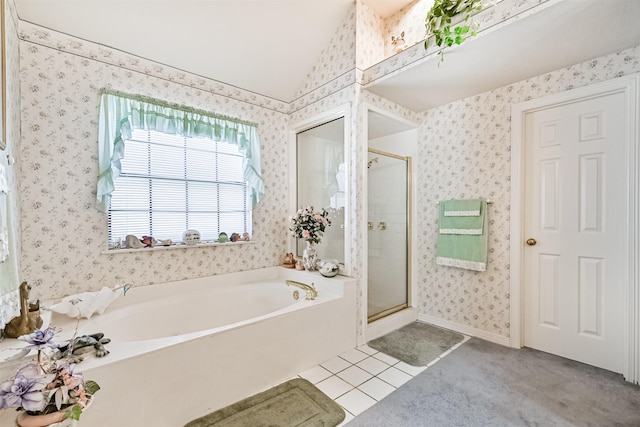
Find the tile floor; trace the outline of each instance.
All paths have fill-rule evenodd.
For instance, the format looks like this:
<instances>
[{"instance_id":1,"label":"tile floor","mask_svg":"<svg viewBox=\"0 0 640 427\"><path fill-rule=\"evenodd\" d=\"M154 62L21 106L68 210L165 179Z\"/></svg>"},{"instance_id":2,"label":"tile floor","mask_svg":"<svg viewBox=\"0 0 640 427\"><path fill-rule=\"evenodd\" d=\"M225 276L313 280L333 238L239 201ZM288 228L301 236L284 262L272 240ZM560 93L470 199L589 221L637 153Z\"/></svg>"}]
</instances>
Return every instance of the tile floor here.
<instances>
[{"instance_id":1,"label":"tile floor","mask_svg":"<svg viewBox=\"0 0 640 427\"><path fill-rule=\"evenodd\" d=\"M365 345L349 351L299 374L299 376L306 379L339 404L346 412L345 420L339 427L346 424L351 420L418 374L424 371L464 343L471 337L465 336L464 340L447 351L431 362L425 367L414 367Z\"/></svg>"}]
</instances>

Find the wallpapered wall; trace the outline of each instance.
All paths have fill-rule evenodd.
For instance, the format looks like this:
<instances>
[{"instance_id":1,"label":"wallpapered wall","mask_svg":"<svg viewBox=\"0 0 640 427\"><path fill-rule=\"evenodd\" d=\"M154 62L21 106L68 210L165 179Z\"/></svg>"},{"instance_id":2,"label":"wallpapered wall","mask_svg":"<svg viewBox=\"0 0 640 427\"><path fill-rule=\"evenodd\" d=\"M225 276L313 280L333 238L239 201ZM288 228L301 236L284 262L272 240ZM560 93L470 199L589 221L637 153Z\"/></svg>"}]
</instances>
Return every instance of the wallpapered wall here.
<instances>
[{"instance_id":1,"label":"wallpapered wall","mask_svg":"<svg viewBox=\"0 0 640 427\"><path fill-rule=\"evenodd\" d=\"M420 315L426 318L440 319L473 328L503 337L509 337L509 261L510 155L511 136L510 132L511 106L520 102L622 76L640 72L640 47L635 47L520 82L427 111L419 131L418 171L421 190L418 194L419 288ZM490 234L488 270L482 273L435 265L436 233L436 202L443 199L486 197L494 200L488 209Z\"/></svg>"},{"instance_id":2,"label":"wallpapered wall","mask_svg":"<svg viewBox=\"0 0 640 427\"><path fill-rule=\"evenodd\" d=\"M22 117L23 140L21 154L22 254L21 277L34 287L33 294L43 298L57 297L126 282L140 285L277 265L286 250L285 218L288 193L281 183L287 181L286 170L281 164L287 153L287 115L278 112L160 78L47 47L30 41L21 41ZM107 217L95 209L95 188L97 176L97 125L99 101L99 90L104 87L155 97L240 118L258 123L261 141L262 168L266 195L254 212L253 244L113 254L102 254L106 247Z\"/></svg>"},{"instance_id":3,"label":"wallpapered wall","mask_svg":"<svg viewBox=\"0 0 640 427\"><path fill-rule=\"evenodd\" d=\"M128 282L143 284L278 265L287 246L286 220L289 205L286 170L281 163L287 158L288 126L348 103L351 114L351 217L348 226L353 241L348 255L354 276L358 278L364 269L362 220L366 201L362 194L366 156L366 105L375 105L401 117L419 122L419 153L414 163L418 173L418 214L415 219L420 243L415 259L419 269L417 302L421 316L462 325L502 337L509 336L508 247L510 107L514 103L640 70L638 50L632 49L482 94L419 114L362 90L356 63L355 38L358 34L358 63L372 61L381 52L385 26L362 2L358 2L303 84L294 103L285 104L212 81L205 80L125 54L20 22L20 65L23 142L20 179L23 242L21 276L35 285L35 293L43 299ZM99 89L106 86L119 90L144 94L257 122L260 127L263 169L267 195L254 214L254 242L250 245L105 255L106 218L94 209L98 97ZM490 212L492 235L488 273L475 273L435 265L435 202L444 198L482 196L494 199ZM363 283L358 284L358 337L362 341L366 319ZM360 55L360 46L365 46L369 37L376 47Z\"/></svg>"},{"instance_id":4,"label":"wallpapered wall","mask_svg":"<svg viewBox=\"0 0 640 427\"><path fill-rule=\"evenodd\" d=\"M9 256L5 262L0 265L0 328L19 311L18 291L14 291L18 286L19 256L20 252L19 225L20 212L19 205L18 176L20 132L20 94L18 61L19 57L17 30L17 18L12 2L7 2L5 12L6 79L7 139L7 146L5 151L0 151L0 162L5 166L10 190L8 194L4 196L7 207L8 218L6 218L9 237ZM11 156L15 161L14 165L8 165L7 155Z\"/></svg>"}]
</instances>

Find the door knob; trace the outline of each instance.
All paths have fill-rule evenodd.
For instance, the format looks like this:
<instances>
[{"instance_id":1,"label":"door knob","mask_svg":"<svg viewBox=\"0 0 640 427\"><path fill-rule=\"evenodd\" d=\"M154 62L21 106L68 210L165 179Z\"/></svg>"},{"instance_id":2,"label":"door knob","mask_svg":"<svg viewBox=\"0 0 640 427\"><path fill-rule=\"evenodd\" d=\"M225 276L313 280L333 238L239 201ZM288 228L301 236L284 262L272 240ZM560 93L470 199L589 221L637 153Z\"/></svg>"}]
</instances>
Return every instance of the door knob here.
<instances>
[{"instance_id":1,"label":"door knob","mask_svg":"<svg viewBox=\"0 0 640 427\"><path fill-rule=\"evenodd\" d=\"M526 244L530 246L532 246L536 245L537 241L535 240L536 239L530 238L526 240Z\"/></svg>"}]
</instances>

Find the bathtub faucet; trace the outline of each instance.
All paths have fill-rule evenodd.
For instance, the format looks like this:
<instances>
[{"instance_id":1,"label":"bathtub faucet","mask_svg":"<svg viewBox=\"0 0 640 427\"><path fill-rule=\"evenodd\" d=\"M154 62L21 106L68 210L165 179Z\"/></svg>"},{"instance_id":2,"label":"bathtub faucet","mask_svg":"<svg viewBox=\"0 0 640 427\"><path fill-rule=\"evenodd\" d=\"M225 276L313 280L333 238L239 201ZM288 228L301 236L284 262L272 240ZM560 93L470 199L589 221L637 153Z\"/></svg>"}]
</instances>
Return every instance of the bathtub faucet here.
<instances>
[{"instance_id":1,"label":"bathtub faucet","mask_svg":"<svg viewBox=\"0 0 640 427\"><path fill-rule=\"evenodd\" d=\"M318 294L313 283L310 285L305 284L300 282L290 280L286 280L286 284L289 286L293 286L297 287L306 291L306 300L314 300L317 296Z\"/></svg>"}]
</instances>

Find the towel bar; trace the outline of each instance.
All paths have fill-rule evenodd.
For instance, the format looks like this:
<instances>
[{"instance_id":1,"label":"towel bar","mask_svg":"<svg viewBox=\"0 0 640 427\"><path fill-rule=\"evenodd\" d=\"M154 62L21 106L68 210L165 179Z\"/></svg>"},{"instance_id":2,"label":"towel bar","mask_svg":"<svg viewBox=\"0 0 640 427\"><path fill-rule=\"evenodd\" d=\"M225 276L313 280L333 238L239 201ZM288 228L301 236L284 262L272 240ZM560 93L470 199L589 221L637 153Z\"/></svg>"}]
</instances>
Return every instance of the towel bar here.
<instances>
[{"instance_id":1,"label":"towel bar","mask_svg":"<svg viewBox=\"0 0 640 427\"><path fill-rule=\"evenodd\" d=\"M488 204L492 204L494 202L490 199L486 199L486 203ZM436 202L436 205L439 205L440 202Z\"/></svg>"}]
</instances>

